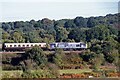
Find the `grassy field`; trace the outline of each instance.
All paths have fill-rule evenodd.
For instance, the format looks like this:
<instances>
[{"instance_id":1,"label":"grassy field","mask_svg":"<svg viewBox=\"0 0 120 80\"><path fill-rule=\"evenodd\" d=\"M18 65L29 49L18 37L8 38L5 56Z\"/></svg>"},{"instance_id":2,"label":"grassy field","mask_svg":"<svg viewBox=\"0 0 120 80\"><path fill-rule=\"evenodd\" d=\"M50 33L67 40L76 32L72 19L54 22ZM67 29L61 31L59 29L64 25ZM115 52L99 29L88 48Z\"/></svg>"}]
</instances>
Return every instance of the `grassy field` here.
<instances>
[{"instance_id":1,"label":"grassy field","mask_svg":"<svg viewBox=\"0 0 120 80\"><path fill-rule=\"evenodd\" d=\"M90 69L68 69L66 70L59 70L60 74L62 75L64 73L73 73L73 74L86 72L92 72L92 70Z\"/></svg>"},{"instance_id":2,"label":"grassy field","mask_svg":"<svg viewBox=\"0 0 120 80\"><path fill-rule=\"evenodd\" d=\"M2 68L0 64L0 80L1 80L2 76Z\"/></svg>"},{"instance_id":3,"label":"grassy field","mask_svg":"<svg viewBox=\"0 0 120 80\"><path fill-rule=\"evenodd\" d=\"M2 71L2 78L20 78L22 73L24 73L22 71L18 70L13 70L9 71Z\"/></svg>"},{"instance_id":4,"label":"grassy field","mask_svg":"<svg viewBox=\"0 0 120 80\"><path fill-rule=\"evenodd\" d=\"M88 72L92 72L92 70L90 69L69 69L65 70L59 70L59 72L62 76L63 73L72 73L76 74L77 73ZM12 77L14 75L16 75L16 78L18 76L19 77L23 72L19 70L12 70L10 71L2 71L2 75L6 75L4 76L9 77L7 76ZM37 70L37 72L42 72L42 70ZM36 70L32 70L32 72L36 72Z\"/></svg>"},{"instance_id":5,"label":"grassy field","mask_svg":"<svg viewBox=\"0 0 120 80\"><path fill-rule=\"evenodd\" d=\"M2 73L2 78L22 78L21 75L23 72L20 70L13 70L9 71L1 71ZM59 70L60 75L65 74L77 74L87 72L94 72L90 69L68 69L64 70ZM40 70L33 70L30 72L35 73L42 74L44 71L46 74L46 71ZM112 77L114 77L113 75Z\"/></svg>"}]
</instances>

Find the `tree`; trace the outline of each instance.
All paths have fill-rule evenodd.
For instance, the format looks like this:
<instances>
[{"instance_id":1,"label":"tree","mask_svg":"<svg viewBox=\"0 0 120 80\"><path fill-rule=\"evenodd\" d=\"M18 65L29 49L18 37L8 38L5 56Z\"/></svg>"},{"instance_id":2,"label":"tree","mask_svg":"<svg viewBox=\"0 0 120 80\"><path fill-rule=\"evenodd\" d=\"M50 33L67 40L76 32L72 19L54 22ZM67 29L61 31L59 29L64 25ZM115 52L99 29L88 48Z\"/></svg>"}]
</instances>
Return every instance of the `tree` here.
<instances>
[{"instance_id":1,"label":"tree","mask_svg":"<svg viewBox=\"0 0 120 80\"><path fill-rule=\"evenodd\" d=\"M104 56L101 52L100 54L94 54L94 56L91 60L92 66L93 64L93 68L95 71L99 70L101 65L105 62Z\"/></svg>"},{"instance_id":2,"label":"tree","mask_svg":"<svg viewBox=\"0 0 120 80\"><path fill-rule=\"evenodd\" d=\"M81 17L77 17L74 19L74 23L75 23L77 27L81 28L82 27L87 27L87 20L85 18Z\"/></svg>"},{"instance_id":3,"label":"tree","mask_svg":"<svg viewBox=\"0 0 120 80\"><path fill-rule=\"evenodd\" d=\"M76 28L72 30L71 30L68 36L69 39L73 39L77 42L84 41L86 41L86 34L84 29L80 29Z\"/></svg>"},{"instance_id":4,"label":"tree","mask_svg":"<svg viewBox=\"0 0 120 80\"><path fill-rule=\"evenodd\" d=\"M66 29L62 27L58 27L56 30L56 41L59 42L60 42L68 38L68 31Z\"/></svg>"},{"instance_id":5,"label":"tree","mask_svg":"<svg viewBox=\"0 0 120 80\"><path fill-rule=\"evenodd\" d=\"M3 32L2 35L2 39L5 39L3 40L8 39L10 38L10 34L6 33L8 32Z\"/></svg>"},{"instance_id":6,"label":"tree","mask_svg":"<svg viewBox=\"0 0 120 80\"><path fill-rule=\"evenodd\" d=\"M65 28L75 28L77 26L75 25L73 20L68 20L64 25Z\"/></svg>"},{"instance_id":7,"label":"tree","mask_svg":"<svg viewBox=\"0 0 120 80\"><path fill-rule=\"evenodd\" d=\"M97 44L98 45L94 45L91 47L91 51L96 52L98 54L99 54L103 51L102 50L101 46Z\"/></svg>"},{"instance_id":8,"label":"tree","mask_svg":"<svg viewBox=\"0 0 120 80\"><path fill-rule=\"evenodd\" d=\"M47 58L47 57L44 53L42 49L38 46L35 46L31 49L27 49L25 53L25 54L22 55L22 60L24 61L21 61L22 68L24 72L22 75L23 77L27 78L31 78L33 76L35 78L55 78L59 76L59 74L57 70L58 70L56 65L52 64L53 63L48 63ZM35 70L35 69L39 70L37 69L43 69L43 72L42 70L40 71L39 72L39 73L31 72L32 68ZM35 62L37 64L35 67ZM40 73L41 71L42 73Z\"/></svg>"},{"instance_id":9,"label":"tree","mask_svg":"<svg viewBox=\"0 0 120 80\"><path fill-rule=\"evenodd\" d=\"M47 59L44 53L43 52L43 51L40 47L35 45L35 47L34 45L32 49L28 49L24 52L26 53L22 55L21 58L22 59L20 64L21 64L23 72L27 73L31 73L32 68L33 70L33 64L35 68L36 67L37 69L37 66L44 65L46 64L47 60ZM36 66L35 67L35 65L36 65Z\"/></svg>"},{"instance_id":10,"label":"tree","mask_svg":"<svg viewBox=\"0 0 120 80\"><path fill-rule=\"evenodd\" d=\"M12 41L13 39L15 43L20 43L25 42L25 40L20 32L16 31L12 34L11 38L12 36Z\"/></svg>"},{"instance_id":11,"label":"tree","mask_svg":"<svg viewBox=\"0 0 120 80\"><path fill-rule=\"evenodd\" d=\"M44 54L42 49L38 46L35 46L31 49L26 51L25 54L28 59L32 59L34 61L39 65L41 64L45 64L47 60L45 54Z\"/></svg>"},{"instance_id":12,"label":"tree","mask_svg":"<svg viewBox=\"0 0 120 80\"><path fill-rule=\"evenodd\" d=\"M87 27L92 28L90 27L95 27L98 23L96 19L94 17L90 17L89 19L88 17L87 26Z\"/></svg>"},{"instance_id":13,"label":"tree","mask_svg":"<svg viewBox=\"0 0 120 80\"><path fill-rule=\"evenodd\" d=\"M42 42L42 38L39 36L39 32L38 32L34 30L32 31L31 31L25 34L26 42Z\"/></svg>"},{"instance_id":14,"label":"tree","mask_svg":"<svg viewBox=\"0 0 120 80\"><path fill-rule=\"evenodd\" d=\"M63 55L63 50L61 49L55 49L55 53L53 58L53 62L59 66L63 64L63 60L62 60L64 53Z\"/></svg>"},{"instance_id":15,"label":"tree","mask_svg":"<svg viewBox=\"0 0 120 80\"><path fill-rule=\"evenodd\" d=\"M44 30L45 29L49 29L54 26L53 23L55 22L47 18L45 18L41 20L41 22Z\"/></svg>"},{"instance_id":16,"label":"tree","mask_svg":"<svg viewBox=\"0 0 120 80\"><path fill-rule=\"evenodd\" d=\"M94 27L87 30L86 31L86 40L89 41L93 39L101 40L105 40L109 35L110 37L110 32L108 28L107 27L103 25L99 25L99 26Z\"/></svg>"}]
</instances>

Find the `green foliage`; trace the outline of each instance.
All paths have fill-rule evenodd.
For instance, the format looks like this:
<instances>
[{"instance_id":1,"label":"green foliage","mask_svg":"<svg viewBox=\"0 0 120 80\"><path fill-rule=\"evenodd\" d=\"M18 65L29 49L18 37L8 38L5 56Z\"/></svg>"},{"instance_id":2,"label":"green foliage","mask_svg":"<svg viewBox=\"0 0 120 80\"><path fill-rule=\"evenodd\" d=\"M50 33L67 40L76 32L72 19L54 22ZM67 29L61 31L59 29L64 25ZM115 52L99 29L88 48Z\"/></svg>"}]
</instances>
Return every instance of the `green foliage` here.
<instances>
[{"instance_id":1,"label":"green foliage","mask_svg":"<svg viewBox=\"0 0 120 80\"><path fill-rule=\"evenodd\" d=\"M61 49L56 49L55 52L55 54L53 58L53 62L59 66L62 64L63 64L63 60L62 60L64 53L63 55L63 50Z\"/></svg>"},{"instance_id":2,"label":"green foliage","mask_svg":"<svg viewBox=\"0 0 120 80\"><path fill-rule=\"evenodd\" d=\"M25 42L25 38L24 40L23 37L21 33L17 31L16 31L11 35L12 41L13 39L15 43L20 43Z\"/></svg>"},{"instance_id":3,"label":"green foliage","mask_svg":"<svg viewBox=\"0 0 120 80\"><path fill-rule=\"evenodd\" d=\"M74 22L76 25L77 26L80 28L83 27L87 27L87 19L86 19L82 17L76 17L74 20Z\"/></svg>"},{"instance_id":4,"label":"green foliage","mask_svg":"<svg viewBox=\"0 0 120 80\"><path fill-rule=\"evenodd\" d=\"M103 25L101 26L94 27L86 31L87 35L86 40L89 41L92 39L105 40L106 38L106 37L110 36L109 32L110 33L108 28L105 26Z\"/></svg>"},{"instance_id":5,"label":"green foliage","mask_svg":"<svg viewBox=\"0 0 120 80\"><path fill-rule=\"evenodd\" d=\"M65 28L61 27L57 27L59 28L56 28L56 41L59 42L60 42L67 39L68 37L68 32Z\"/></svg>"},{"instance_id":6,"label":"green foliage","mask_svg":"<svg viewBox=\"0 0 120 80\"><path fill-rule=\"evenodd\" d=\"M23 22L24 21L7 22L2 23L3 34L3 38L2 42L45 42L50 41L47 43L54 41L52 42L57 41L57 42L62 41L64 42L73 39L78 42L81 41L91 41L93 39L101 40L105 40L107 38L111 36L115 38L117 41L118 37L118 30L116 25L117 23L118 14L113 14L115 15L109 15L102 17L103 16L95 17L85 18L81 17L77 17L74 19L63 19L55 21L56 20L51 20L47 18L45 18L41 20L36 21L34 20ZM80 29L81 28L83 29Z\"/></svg>"},{"instance_id":7,"label":"green foliage","mask_svg":"<svg viewBox=\"0 0 120 80\"><path fill-rule=\"evenodd\" d=\"M94 17L90 17L87 22L87 25L89 28L94 27L98 24L98 22Z\"/></svg>"},{"instance_id":8,"label":"green foliage","mask_svg":"<svg viewBox=\"0 0 120 80\"><path fill-rule=\"evenodd\" d=\"M65 28L75 28L76 26L73 20L70 20L66 21L66 23L64 25Z\"/></svg>"},{"instance_id":9,"label":"green foliage","mask_svg":"<svg viewBox=\"0 0 120 80\"><path fill-rule=\"evenodd\" d=\"M84 29L80 29L76 28L72 30L71 30L68 36L69 36L70 39L73 39L77 42L84 41L85 43L86 39L86 34Z\"/></svg>"},{"instance_id":10,"label":"green foliage","mask_svg":"<svg viewBox=\"0 0 120 80\"><path fill-rule=\"evenodd\" d=\"M45 54L44 54L42 49L38 46L35 46L31 49L26 51L25 54L28 59L32 59L34 61L39 65L41 64L45 64L47 60L46 61L46 57Z\"/></svg>"}]
</instances>

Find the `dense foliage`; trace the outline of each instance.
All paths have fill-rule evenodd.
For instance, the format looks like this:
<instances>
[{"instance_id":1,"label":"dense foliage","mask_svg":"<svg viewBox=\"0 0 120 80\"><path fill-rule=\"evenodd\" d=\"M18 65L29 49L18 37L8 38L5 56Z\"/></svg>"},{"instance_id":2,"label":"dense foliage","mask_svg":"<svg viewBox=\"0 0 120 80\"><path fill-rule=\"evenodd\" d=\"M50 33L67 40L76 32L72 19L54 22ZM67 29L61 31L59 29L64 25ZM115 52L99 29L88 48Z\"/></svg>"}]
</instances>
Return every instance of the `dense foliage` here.
<instances>
[{"instance_id":1,"label":"dense foliage","mask_svg":"<svg viewBox=\"0 0 120 80\"><path fill-rule=\"evenodd\" d=\"M18 55L15 59L14 56L11 60L11 57L3 57L3 64L12 64L11 70L12 69L20 69L20 65L24 68L28 68L24 66L28 65L29 70L32 66L33 69L38 69L34 66L39 66L39 69L43 69L44 71L44 68L48 69L47 73L48 72L55 75L56 74L55 70L60 69L81 69L86 68L95 69L95 72L99 70L101 66L111 65L114 66L120 66L118 63L120 50L120 45L119 41L120 35L119 36L120 30L118 22L118 15L120 14L108 14L110 15L95 17L85 18L81 17L77 17L74 19L65 19L54 21L56 20L52 20L45 18L41 20L37 21L33 20L29 21L22 22L24 21L7 22L3 22L2 25L2 41L3 43L8 42L16 43L29 42L33 43L34 42L44 42L48 43L55 42L78 42L82 41L87 43L88 45L88 49L81 53L76 54L72 53L64 54L63 50L55 50L54 54L45 55L41 49L37 47L35 47L27 51L26 50L26 54L19 56ZM2 65L5 67L2 69L8 69L7 65ZM39 75L37 73L35 74L30 74L30 76L37 75ZM42 75L44 75L49 77L51 76L43 73ZM14 63L14 60L18 60L18 63Z\"/></svg>"},{"instance_id":2,"label":"dense foliage","mask_svg":"<svg viewBox=\"0 0 120 80\"><path fill-rule=\"evenodd\" d=\"M54 21L56 20L52 20L45 18L41 20L37 21L33 20L29 21L22 22L24 21L6 22L2 22L2 42L37 42L45 42L50 43L48 42L53 42L58 41L56 42L63 41L61 42L70 41L77 41L75 42L84 41L91 41L93 39L101 40L105 40L107 37L111 37L116 39L116 38L118 35L118 24L117 26L118 18L118 14L113 14L115 15L110 14L103 17L104 16L95 17L85 18L81 17L77 17L74 19L65 19Z\"/></svg>"}]
</instances>

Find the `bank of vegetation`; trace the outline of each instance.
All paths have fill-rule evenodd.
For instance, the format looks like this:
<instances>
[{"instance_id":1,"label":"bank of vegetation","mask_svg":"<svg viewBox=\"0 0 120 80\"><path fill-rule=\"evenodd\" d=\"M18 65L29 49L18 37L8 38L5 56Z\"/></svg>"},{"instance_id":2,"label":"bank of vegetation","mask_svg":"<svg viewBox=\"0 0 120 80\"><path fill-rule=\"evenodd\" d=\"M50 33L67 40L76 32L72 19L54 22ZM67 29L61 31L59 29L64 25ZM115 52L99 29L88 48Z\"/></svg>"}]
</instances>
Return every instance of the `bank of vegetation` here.
<instances>
[{"instance_id":1,"label":"bank of vegetation","mask_svg":"<svg viewBox=\"0 0 120 80\"><path fill-rule=\"evenodd\" d=\"M81 53L76 54L72 53L64 54L63 50L59 49L56 49L54 54L44 54L43 50L36 46L29 50L28 51L27 49L25 54L3 54L2 60L3 66L3 70L22 70L23 72L20 77L28 77L33 76L31 77L47 78L51 78L64 77L68 78L72 76L73 79L75 76L79 76L75 78L85 77L89 76L87 75L92 75L96 77L108 77L110 76L115 77L119 75L117 73L119 69L119 54L120 48L119 37L120 30L118 22L119 22L119 14L108 14L110 15L95 17L84 18L82 17L77 17L74 19L70 19L52 20L45 18L41 20L35 21L36 20L26 21L5 22L2 23L2 40L0 40L4 43L15 43L32 42L30 43L37 42L44 42L48 43L55 42L78 42L82 41L87 43L88 45L88 49ZM65 69L69 69L74 70L78 69L78 73L66 73ZM80 68L81 69L89 69L93 71L91 72L87 72L79 73ZM39 72L37 72L33 70L42 70ZM59 71L59 70L63 70L64 71ZM62 72L62 76L61 74L60 72Z\"/></svg>"}]
</instances>

